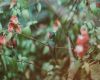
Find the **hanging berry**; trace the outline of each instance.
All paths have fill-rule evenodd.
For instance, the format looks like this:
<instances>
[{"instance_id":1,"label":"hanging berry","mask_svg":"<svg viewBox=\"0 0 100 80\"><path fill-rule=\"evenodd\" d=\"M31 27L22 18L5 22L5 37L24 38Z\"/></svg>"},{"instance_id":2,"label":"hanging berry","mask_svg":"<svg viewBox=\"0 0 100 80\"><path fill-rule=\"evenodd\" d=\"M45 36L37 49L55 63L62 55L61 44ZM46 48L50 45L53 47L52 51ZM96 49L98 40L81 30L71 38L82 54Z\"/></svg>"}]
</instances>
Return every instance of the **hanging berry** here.
<instances>
[{"instance_id":1,"label":"hanging berry","mask_svg":"<svg viewBox=\"0 0 100 80\"><path fill-rule=\"evenodd\" d=\"M76 55L78 58L82 58L88 50L89 48L89 43L88 45L89 39L89 35L86 27L82 26L80 30L80 34L81 33L77 38L76 42L76 46L74 50Z\"/></svg>"},{"instance_id":2,"label":"hanging berry","mask_svg":"<svg viewBox=\"0 0 100 80\"><path fill-rule=\"evenodd\" d=\"M10 48L16 48L17 46L17 41L14 39L12 39L7 42L7 47Z\"/></svg>"},{"instance_id":3,"label":"hanging berry","mask_svg":"<svg viewBox=\"0 0 100 80\"><path fill-rule=\"evenodd\" d=\"M0 46L6 43L6 39L4 35L0 35Z\"/></svg>"},{"instance_id":4,"label":"hanging berry","mask_svg":"<svg viewBox=\"0 0 100 80\"><path fill-rule=\"evenodd\" d=\"M75 50L74 50L76 53L77 57L78 57L82 58L84 54L84 47L81 45L76 45Z\"/></svg>"},{"instance_id":5,"label":"hanging berry","mask_svg":"<svg viewBox=\"0 0 100 80\"><path fill-rule=\"evenodd\" d=\"M8 28L8 32L11 32L15 30L17 33L21 33L21 28L19 23L18 20L17 16L12 16L9 23Z\"/></svg>"},{"instance_id":6,"label":"hanging berry","mask_svg":"<svg viewBox=\"0 0 100 80\"><path fill-rule=\"evenodd\" d=\"M100 0L96 0L96 7L99 8L100 8Z\"/></svg>"},{"instance_id":7,"label":"hanging berry","mask_svg":"<svg viewBox=\"0 0 100 80\"><path fill-rule=\"evenodd\" d=\"M86 44L89 40L89 37L87 29L83 26L82 28L81 26L80 33L81 33L78 37L76 42L78 45L82 45Z\"/></svg>"}]
</instances>

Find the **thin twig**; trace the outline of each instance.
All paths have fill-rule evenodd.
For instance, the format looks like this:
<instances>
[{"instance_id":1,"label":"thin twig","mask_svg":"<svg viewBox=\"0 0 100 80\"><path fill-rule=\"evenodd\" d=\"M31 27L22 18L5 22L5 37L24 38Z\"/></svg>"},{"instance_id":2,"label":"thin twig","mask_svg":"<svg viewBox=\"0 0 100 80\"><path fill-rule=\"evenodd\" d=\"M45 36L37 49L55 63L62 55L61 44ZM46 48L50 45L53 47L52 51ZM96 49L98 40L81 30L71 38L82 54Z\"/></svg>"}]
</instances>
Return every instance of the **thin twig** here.
<instances>
[{"instance_id":1,"label":"thin twig","mask_svg":"<svg viewBox=\"0 0 100 80\"><path fill-rule=\"evenodd\" d=\"M77 59L74 58L71 46L71 42L69 37L67 38L68 46L69 56L71 61L75 61Z\"/></svg>"},{"instance_id":2,"label":"thin twig","mask_svg":"<svg viewBox=\"0 0 100 80\"><path fill-rule=\"evenodd\" d=\"M49 44L45 43L42 42L31 36L28 36L22 33L19 35L21 35L26 38L36 41L45 46L49 46Z\"/></svg>"}]
</instances>

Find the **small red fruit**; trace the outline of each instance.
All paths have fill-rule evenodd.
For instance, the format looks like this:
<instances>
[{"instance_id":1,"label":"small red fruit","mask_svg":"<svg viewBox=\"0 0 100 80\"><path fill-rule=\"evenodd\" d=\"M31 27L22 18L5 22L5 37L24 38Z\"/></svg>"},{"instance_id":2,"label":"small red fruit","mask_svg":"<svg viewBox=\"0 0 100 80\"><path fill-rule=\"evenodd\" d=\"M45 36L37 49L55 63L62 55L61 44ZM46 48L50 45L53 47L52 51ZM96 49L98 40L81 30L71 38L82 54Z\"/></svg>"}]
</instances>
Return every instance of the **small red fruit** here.
<instances>
[{"instance_id":1,"label":"small red fruit","mask_svg":"<svg viewBox=\"0 0 100 80\"><path fill-rule=\"evenodd\" d=\"M82 58L84 55L84 47L81 45L76 45L75 49L74 50L76 54L77 57Z\"/></svg>"},{"instance_id":2,"label":"small red fruit","mask_svg":"<svg viewBox=\"0 0 100 80\"><path fill-rule=\"evenodd\" d=\"M100 2L96 2L96 7L99 8L100 8Z\"/></svg>"},{"instance_id":3,"label":"small red fruit","mask_svg":"<svg viewBox=\"0 0 100 80\"><path fill-rule=\"evenodd\" d=\"M87 29L85 27L81 27L80 32L82 34L78 36L76 43L82 45L86 44L89 40L89 35Z\"/></svg>"},{"instance_id":4,"label":"small red fruit","mask_svg":"<svg viewBox=\"0 0 100 80\"><path fill-rule=\"evenodd\" d=\"M5 36L1 35L0 38L0 45L2 45L6 43L6 39Z\"/></svg>"},{"instance_id":5,"label":"small red fruit","mask_svg":"<svg viewBox=\"0 0 100 80\"><path fill-rule=\"evenodd\" d=\"M21 28L19 23L18 20L17 16L12 16L9 23L8 27L8 31L11 32L15 30L17 33L21 33Z\"/></svg>"},{"instance_id":6,"label":"small red fruit","mask_svg":"<svg viewBox=\"0 0 100 80\"><path fill-rule=\"evenodd\" d=\"M17 45L17 41L14 39L12 39L7 42L7 47L10 48L15 48Z\"/></svg>"},{"instance_id":7,"label":"small red fruit","mask_svg":"<svg viewBox=\"0 0 100 80\"><path fill-rule=\"evenodd\" d=\"M77 57L82 58L88 50L89 48L88 41L89 43L89 35L87 29L85 27L81 27L80 32L81 33L78 37L76 43L77 44L74 50Z\"/></svg>"},{"instance_id":8,"label":"small red fruit","mask_svg":"<svg viewBox=\"0 0 100 80\"><path fill-rule=\"evenodd\" d=\"M16 40L12 40L12 44L14 48L17 46L17 41Z\"/></svg>"}]
</instances>

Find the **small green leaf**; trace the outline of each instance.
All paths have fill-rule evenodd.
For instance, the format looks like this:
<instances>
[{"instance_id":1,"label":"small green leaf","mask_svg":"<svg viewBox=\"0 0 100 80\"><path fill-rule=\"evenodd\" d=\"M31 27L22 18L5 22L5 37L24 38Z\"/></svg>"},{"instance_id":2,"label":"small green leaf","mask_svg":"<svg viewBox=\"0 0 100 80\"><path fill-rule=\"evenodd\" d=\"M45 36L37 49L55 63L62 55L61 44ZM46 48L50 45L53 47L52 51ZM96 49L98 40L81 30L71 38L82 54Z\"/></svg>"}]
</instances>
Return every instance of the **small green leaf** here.
<instances>
[{"instance_id":1,"label":"small green leaf","mask_svg":"<svg viewBox=\"0 0 100 80\"><path fill-rule=\"evenodd\" d=\"M2 29L2 24L0 22L0 32Z\"/></svg>"},{"instance_id":2,"label":"small green leaf","mask_svg":"<svg viewBox=\"0 0 100 80\"><path fill-rule=\"evenodd\" d=\"M24 28L23 29L22 33L25 35L30 36L32 34L31 31L30 27L28 26Z\"/></svg>"},{"instance_id":3,"label":"small green leaf","mask_svg":"<svg viewBox=\"0 0 100 80\"><path fill-rule=\"evenodd\" d=\"M27 58L20 55L18 55L19 62L17 62L18 70L22 72L24 71L26 67L26 62L27 64L26 60L27 62Z\"/></svg>"},{"instance_id":4,"label":"small green leaf","mask_svg":"<svg viewBox=\"0 0 100 80\"><path fill-rule=\"evenodd\" d=\"M42 70L47 71L51 71L54 67L54 66L47 62L43 64L42 69Z\"/></svg>"},{"instance_id":5,"label":"small green leaf","mask_svg":"<svg viewBox=\"0 0 100 80\"><path fill-rule=\"evenodd\" d=\"M5 70L7 71L7 67L5 58L2 54L1 58L3 62Z\"/></svg>"},{"instance_id":6,"label":"small green leaf","mask_svg":"<svg viewBox=\"0 0 100 80\"><path fill-rule=\"evenodd\" d=\"M30 15L29 16L29 11L27 9L23 9L25 10L22 10L22 14L25 19L29 19Z\"/></svg>"},{"instance_id":7,"label":"small green leaf","mask_svg":"<svg viewBox=\"0 0 100 80\"><path fill-rule=\"evenodd\" d=\"M49 47L47 46L45 46L43 52L43 54L47 54L49 51Z\"/></svg>"},{"instance_id":8,"label":"small green leaf","mask_svg":"<svg viewBox=\"0 0 100 80\"><path fill-rule=\"evenodd\" d=\"M38 2L37 7L38 12L42 11L41 10L41 4L39 3Z\"/></svg>"},{"instance_id":9,"label":"small green leaf","mask_svg":"<svg viewBox=\"0 0 100 80\"><path fill-rule=\"evenodd\" d=\"M31 50L31 52L35 52L36 50L35 44L31 44L30 52Z\"/></svg>"},{"instance_id":10,"label":"small green leaf","mask_svg":"<svg viewBox=\"0 0 100 80\"><path fill-rule=\"evenodd\" d=\"M36 70L34 69L34 65L32 64L30 64L29 67L32 71Z\"/></svg>"},{"instance_id":11,"label":"small green leaf","mask_svg":"<svg viewBox=\"0 0 100 80\"><path fill-rule=\"evenodd\" d=\"M25 9L28 8L28 0L18 0L18 2L20 5L20 7Z\"/></svg>"},{"instance_id":12,"label":"small green leaf","mask_svg":"<svg viewBox=\"0 0 100 80\"><path fill-rule=\"evenodd\" d=\"M0 9L0 14L2 14L3 13L3 9L1 7Z\"/></svg>"},{"instance_id":13,"label":"small green leaf","mask_svg":"<svg viewBox=\"0 0 100 80\"><path fill-rule=\"evenodd\" d=\"M29 21L27 24L27 26L29 26L37 23L37 21Z\"/></svg>"},{"instance_id":14,"label":"small green leaf","mask_svg":"<svg viewBox=\"0 0 100 80\"><path fill-rule=\"evenodd\" d=\"M12 35L12 33L8 33L6 39L8 41L11 39Z\"/></svg>"},{"instance_id":15,"label":"small green leaf","mask_svg":"<svg viewBox=\"0 0 100 80\"><path fill-rule=\"evenodd\" d=\"M94 28L93 27L91 22L87 22L88 28L90 29Z\"/></svg>"}]
</instances>

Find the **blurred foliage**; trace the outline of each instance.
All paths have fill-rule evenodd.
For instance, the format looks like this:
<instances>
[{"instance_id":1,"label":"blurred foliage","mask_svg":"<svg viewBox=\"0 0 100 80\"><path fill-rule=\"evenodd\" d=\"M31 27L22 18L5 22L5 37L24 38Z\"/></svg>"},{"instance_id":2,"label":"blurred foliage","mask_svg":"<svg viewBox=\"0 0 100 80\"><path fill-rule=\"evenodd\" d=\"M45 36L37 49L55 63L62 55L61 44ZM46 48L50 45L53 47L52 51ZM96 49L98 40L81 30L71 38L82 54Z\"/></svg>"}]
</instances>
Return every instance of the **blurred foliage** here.
<instances>
[{"instance_id":1,"label":"blurred foliage","mask_svg":"<svg viewBox=\"0 0 100 80\"><path fill-rule=\"evenodd\" d=\"M72 41L73 47L75 47L76 43L76 39L79 32L81 26L84 25L87 27L89 33L90 39L89 44L90 42L90 50L87 52L86 57L90 55L89 59L91 59L98 60L97 56L100 51L100 8L96 7L96 3L95 0L88 0L91 2L90 3L87 7L86 2L86 0L79 0L79 2L74 4L75 0L24 0L17 0L17 4L12 8L10 9L9 7L12 0L0 0L0 35L4 34L7 38L7 40L13 39L17 41L17 46L12 46L12 44L9 48L7 45L0 46L0 80L66 80L67 75L67 70L69 66L69 57L68 44L66 39L69 34ZM20 34L14 33L13 35L11 34L7 31L9 22L12 15L16 15L21 25L22 33ZM53 26L55 26L59 27L57 32L53 32ZM59 20L60 25L56 24L54 21ZM48 38L48 33L51 33L49 37ZM82 80L80 79L74 78L76 79L74 80ZM98 79L93 79L96 80L100 80ZM87 78L83 79L86 80L86 79Z\"/></svg>"}]
</instances>

